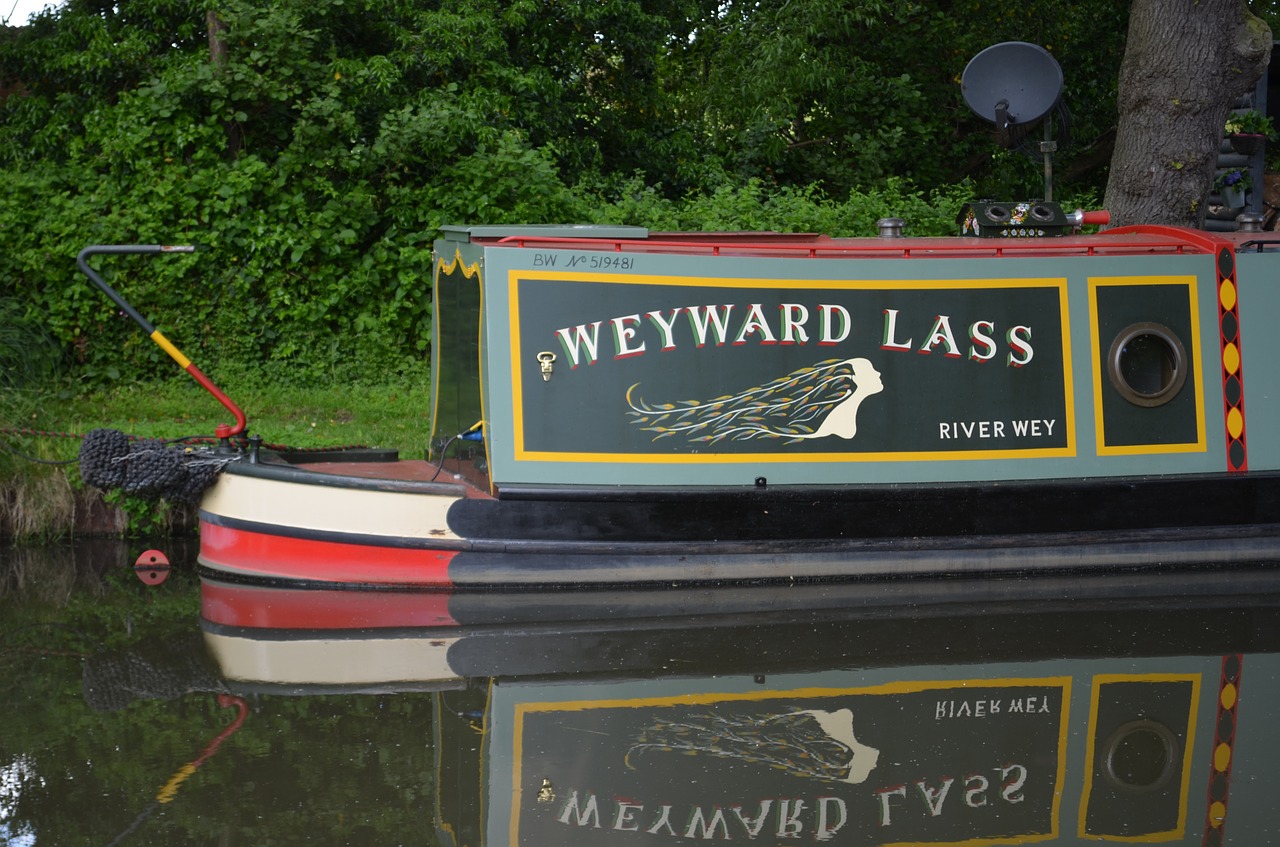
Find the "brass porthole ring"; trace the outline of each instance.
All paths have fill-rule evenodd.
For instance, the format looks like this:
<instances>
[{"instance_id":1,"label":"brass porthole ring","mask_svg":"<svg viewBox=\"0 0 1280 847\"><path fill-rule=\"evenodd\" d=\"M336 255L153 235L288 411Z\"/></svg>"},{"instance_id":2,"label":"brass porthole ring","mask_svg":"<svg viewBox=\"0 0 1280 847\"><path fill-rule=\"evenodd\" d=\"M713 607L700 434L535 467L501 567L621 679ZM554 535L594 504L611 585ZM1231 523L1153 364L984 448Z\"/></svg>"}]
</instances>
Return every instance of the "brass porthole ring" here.
<instances>
[{"instance_id":1,"label":"brass porthole ring","mask_svg":"<svg viewBox=\"0 0 1280 847\"><path fill-rule=\"evenodd\" d=\"M1170 730L1162 724L1148 718L1126 723L1115 730L1107 740L1102 751L1102 770L1106 780L1115 788L1125 792L1139 794L1157 791L1169 782L1177 768L1179 758L1177 741Z\"/></svg>"},{"instance_id":2,"label":"brass porthole ring","mask_svg":"<svg viewBox=\"0 0 1280 847\"><path fill-rule=\"evenodd\" d=\"M1152 322L1140 322L1128 326L1117 335L1112 344L1107 359L1107 372L1111 383L1118 393L1129 402L1142 407L1154 407L1164 405L1176 397L1187 380L1188 362L1185 348L1178 336L1166 326Z\"/></svg>"}]
</instances>

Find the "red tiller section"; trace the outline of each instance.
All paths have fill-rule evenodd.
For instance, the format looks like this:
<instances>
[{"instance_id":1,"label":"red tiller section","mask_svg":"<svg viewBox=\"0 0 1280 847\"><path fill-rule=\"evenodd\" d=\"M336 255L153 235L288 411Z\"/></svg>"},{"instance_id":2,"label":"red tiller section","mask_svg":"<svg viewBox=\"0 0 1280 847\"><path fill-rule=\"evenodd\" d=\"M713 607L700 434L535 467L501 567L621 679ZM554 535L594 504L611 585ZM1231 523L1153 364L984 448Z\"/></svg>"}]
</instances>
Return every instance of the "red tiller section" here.
<instances>
[{"instance_id":1,"label":"red tiller section","mask_svg":"<svg viewBox=\"0 0 1280 847\"><path fill-rule=\"evenodd\" d=\"M215 434L217 438L228 438L239 435L245 431L247 424L246 416L237 404L211 381L198 367L191 363L184 367L190 376L224 406L235 418L235 425L217 424Z\"/></svg>"}]
</instances>

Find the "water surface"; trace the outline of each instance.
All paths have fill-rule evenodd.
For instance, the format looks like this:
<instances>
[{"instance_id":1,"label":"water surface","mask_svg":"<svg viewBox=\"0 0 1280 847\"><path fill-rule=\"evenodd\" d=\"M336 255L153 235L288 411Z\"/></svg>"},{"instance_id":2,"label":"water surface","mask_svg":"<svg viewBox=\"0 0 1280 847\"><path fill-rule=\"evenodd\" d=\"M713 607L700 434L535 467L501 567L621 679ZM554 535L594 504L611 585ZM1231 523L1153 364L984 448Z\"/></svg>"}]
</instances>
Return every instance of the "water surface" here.
<instances>
[{"instance_id":1,"label":"water surface","mask_svg":"<svg viewBox=\"0 0 1280 847\"><path fill-rule=\"evenodd\" d=\"M864 845L1149 842L1184 844L1263 844L1278 841L1271 805L1280 737L1280 577L1274 569L1180 571L1140 568L1106 574L633 591L445 595L281 590L199 581L191 550L172 550L174 569L163 584L148 587L132 573L139 545L0 551L0 674L6 718L0 737L0 844L126 844L615 845L735 843Z\"/></svg>"}]
</instances>

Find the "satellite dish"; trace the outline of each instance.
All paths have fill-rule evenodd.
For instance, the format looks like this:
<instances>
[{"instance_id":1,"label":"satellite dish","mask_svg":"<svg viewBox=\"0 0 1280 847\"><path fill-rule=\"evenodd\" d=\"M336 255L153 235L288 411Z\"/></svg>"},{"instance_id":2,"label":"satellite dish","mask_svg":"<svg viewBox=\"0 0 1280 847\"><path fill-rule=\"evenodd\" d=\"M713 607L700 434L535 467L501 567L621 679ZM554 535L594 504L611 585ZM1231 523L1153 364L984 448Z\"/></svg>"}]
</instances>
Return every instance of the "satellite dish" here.
<instances>
[{"instance_id":1,"label":"satellite dish","mask_svg":"<svg viewBox=\"0 0 1280 847\"><path fill-rule=\"evenodd\" d=\"M1052 154L1059 148L1053 136L1053 113L1056 108L1065 132L1066 110L1060 103L1063 87L1063 73L1057 61L1044 48L1025 42L1004 42L986 48L969 61L961 77L962 93L967 104L979 116L995 124L999 143L1006 147L1026 150L1028 128L1040 121L1044 121L1044 141L1038 146L1044 160L1045 185L1044 200L1053 199Z\"/></svg>"},{"instance_id":2,"label":"satellite dish","mask_svg":"<svg viewBox=\"0 0 1280 847\"><path fill-rule=\"evenodd\" d=\"M1025 42L1005 42L985 48L968 63L961 79L962 92L967 104L979 116L994 123L1002 133L1015 126L1032 124L1046 117L1059 102L1063 88L1063 73L1057 61L1044 48Z\"/></svg>"}]
</instances>

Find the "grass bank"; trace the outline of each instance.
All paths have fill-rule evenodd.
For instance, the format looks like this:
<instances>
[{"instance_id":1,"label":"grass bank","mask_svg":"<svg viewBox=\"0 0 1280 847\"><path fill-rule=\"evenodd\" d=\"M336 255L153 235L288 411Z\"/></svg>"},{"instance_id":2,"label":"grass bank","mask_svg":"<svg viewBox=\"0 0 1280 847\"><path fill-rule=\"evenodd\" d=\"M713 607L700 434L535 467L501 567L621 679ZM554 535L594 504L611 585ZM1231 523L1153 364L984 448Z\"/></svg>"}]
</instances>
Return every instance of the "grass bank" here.
<instances>
[{"instance_id":1,"label":"grass bank","mask_svg":"<svg viewBox=\"0 0 1280 847\"><path fill-rule=\"evenodd\" d=\"M8 541L40 541L84 535L163 535L191 531L190 511L112 491L105 494L82 484L75 462L82 435L95 428L110 428L141 437L170 439L212 434L218 422L231 422L230 414L186 375L162 382L121 386L107 390L79 391L71 386L34 391L0 390L0 537ZM423 457L429 443L429 387L425 377L419 382L396 385L334 385L321 388L224 384L220 386L245 411L251 432L261 435L266 442L305 448L356 444L398 449L403 457Z\"/></svg>"}]
</instances>

